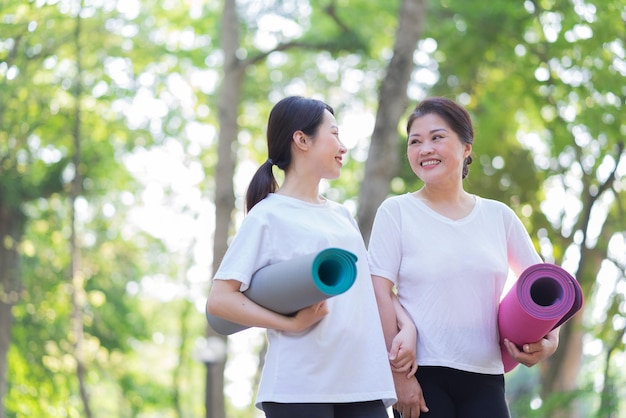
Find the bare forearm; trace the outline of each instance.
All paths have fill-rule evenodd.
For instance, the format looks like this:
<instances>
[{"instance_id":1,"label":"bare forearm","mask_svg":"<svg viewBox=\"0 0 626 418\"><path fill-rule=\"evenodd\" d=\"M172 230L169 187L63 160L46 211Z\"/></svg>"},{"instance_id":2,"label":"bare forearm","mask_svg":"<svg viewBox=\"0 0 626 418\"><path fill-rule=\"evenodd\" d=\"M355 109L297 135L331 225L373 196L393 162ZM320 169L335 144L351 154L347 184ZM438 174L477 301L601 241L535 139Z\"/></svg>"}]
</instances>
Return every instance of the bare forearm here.
<instances>
[{"instance_id":1,"label":"bare forearm","mask_svg":"<svg viewBox=\"0 0 626 418\"><path fill-rule=\"evenodd\" d=\"M397 319L399 329L402 329L406 327L411 327L416 328L411 318L401 304L396 294L392 294L391 297Z\"/></svg>"},{"instance_id":2,"label":"bare forearm","mask_svg":"<svg viewBox=\"0 0 626 418\"><path fill-rule=\"evenodd\" d=\"M223 294L218 297L209 297L207 305L207 311L212 315L240 324L251 327L257 327L270 328L284 330L287 326L287 317L268 310L255 303L240 292L237 293Z\"/></svg>"},{"instance_id":3,"label":"bare forearm","mask_svg":"<svg viewBox=\"0 0 626 418\"><path fill-rule=\"evenodd\" d=\"M373 280L376 297L384 335L385 341L388 349L390 349L392 342L398 331L398 319L396 315L396 311L393 300L391 288L384 278L373 276Z\"/></svg>"},{"instance_id":4,"label":"bare forearm","mask_svg":"<svg viewBox=\"0 0 626 418\"><path fill-rule=\"evenodd\" d=\"M300 311L294 316L287 316L274 312L259 305L239 291L239 282L231 280L214 280L207 303L207 312L218 317L240 324L251 327L259 327L287 331L301 331L319 321L328 311L324 302Z\"/></svg>"}]
</instances>

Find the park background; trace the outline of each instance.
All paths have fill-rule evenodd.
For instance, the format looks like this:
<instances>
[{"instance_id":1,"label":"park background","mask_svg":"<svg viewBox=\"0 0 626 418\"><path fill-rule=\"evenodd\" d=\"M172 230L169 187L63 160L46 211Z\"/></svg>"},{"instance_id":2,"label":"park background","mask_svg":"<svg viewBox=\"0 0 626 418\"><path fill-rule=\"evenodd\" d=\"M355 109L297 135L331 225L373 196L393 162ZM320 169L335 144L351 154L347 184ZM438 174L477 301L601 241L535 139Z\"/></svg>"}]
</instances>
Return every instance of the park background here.
<instances>
[{"instance_id":1,"label":"park background","mask_svg":"<svg viewBox=\"0 0 626 418\"><path fill-rule=\"evenodd\" d=\"M474 163L465 184L468 191L505 202L519 214L545 261L561 265L579 279L585 295L585 309L564 327L558 352L540 367L519 367L507 375L507 390L513 417L626 417L626 374L625 370L626 292L626 0L141 0L0 0L0 418L45 417L250 418L259 416L252 404L264 347L263 333L253 328L226 339L209 330L203 312L212 274L243 216L242 198L252 173L266 157L264 130L270 107L283 96L295 94L323 99L335 108L342 138L350 150L340 180L323 183L324 194L349 206L367 240L375 209L386 196L414 190L420 185L406 164L404 126L411 106L424 97L441 94L465 105L475 121Z\"/></svg>"}]
</instances>

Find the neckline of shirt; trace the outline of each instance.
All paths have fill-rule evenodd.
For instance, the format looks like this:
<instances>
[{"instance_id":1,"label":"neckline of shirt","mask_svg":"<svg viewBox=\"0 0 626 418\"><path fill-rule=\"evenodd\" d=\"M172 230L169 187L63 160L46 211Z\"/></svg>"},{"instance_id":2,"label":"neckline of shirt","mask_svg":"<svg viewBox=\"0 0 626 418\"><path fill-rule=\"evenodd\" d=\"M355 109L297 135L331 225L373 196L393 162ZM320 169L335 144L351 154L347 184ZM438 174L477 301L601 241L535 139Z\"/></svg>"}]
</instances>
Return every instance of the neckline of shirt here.
<instances>
[{"instance_id":1,"label":"neckline of shirt","mask_svg":"<svg viewBox=\"0 0 626 418\"><path fill-rule=\"evenodd\" d=\"M279 194L275 193L271 193L267 196L273 198L282 200L306 206L313 208L323 208L328 206L329 200L321 196L319 198L324 200L319 203L315 203L306 201L293 197Z\"/></svg>"},{"instance_id":2,"label":"neckline of shirt","mask_svg":"<svg viewBox=\"0 0 626 418\"><path fill-rule=\"evenodd\" d=\"M409 191L405 196L411 200L415 202L418 207L431 216L440 220L446 223L453 224L462 224L468 222L475 217L478 211L482 201L480 197L476 195L472 195L474 198L475 202L474 206L469 214L462 218L456 220L445 216L436 211L431 208L424 202L416 197Z\"/></svg>"}]
</instances>

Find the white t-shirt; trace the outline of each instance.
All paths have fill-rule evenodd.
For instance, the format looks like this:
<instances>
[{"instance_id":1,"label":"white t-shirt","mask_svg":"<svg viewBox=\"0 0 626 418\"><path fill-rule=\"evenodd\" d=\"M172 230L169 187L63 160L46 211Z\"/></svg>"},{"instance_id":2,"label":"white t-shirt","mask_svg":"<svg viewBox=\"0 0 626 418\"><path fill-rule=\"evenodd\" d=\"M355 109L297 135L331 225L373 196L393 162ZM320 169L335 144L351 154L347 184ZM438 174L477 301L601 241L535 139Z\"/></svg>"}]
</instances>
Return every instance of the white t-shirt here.
<instances>
[{"instance_id":1,"label":"white t-shirt","mask_svg":"<svg viewBox=\"0 0 626 418\"><path fill-rule=\"evenodd\" d=\"M256 205L246 216L237 234L230 245L214 279L233 279L242 282L241 291L248 288L253 273L265 266L332 247L348 250L357 256L357 280L347 292L328 299L329 314L317 324L302 333L290 333L267 329L269 345L257 397L257 407L261 409L261 402L302 403L340 403L382 400L387 407L396 402L396 397L381 324L367 262L367 252L361 235L353 218L345 207L329 200L322 204L314 204L276 194L271 194Z\"/></svg>"},{"instance_id":2,"label":"white t-shirt","mask_svg":"<svg viewBox=\"0 0 626 418\"><path fill-rule=\"evenodd\" d=\"M520 220L510 208L497 201L475 197L475 206L469 215L459 220L451 220L430 209L426 204L411 194L388 198L379 208L374 223L369 245L369 261L372 274L386 278L396 285L399 299L417 326L417 359L419 365L442 366L478 373L503 374L497 322L497 310L510 269L514 277L518 277L527 266L542 262Z\"/></svg>"}]
</instances>

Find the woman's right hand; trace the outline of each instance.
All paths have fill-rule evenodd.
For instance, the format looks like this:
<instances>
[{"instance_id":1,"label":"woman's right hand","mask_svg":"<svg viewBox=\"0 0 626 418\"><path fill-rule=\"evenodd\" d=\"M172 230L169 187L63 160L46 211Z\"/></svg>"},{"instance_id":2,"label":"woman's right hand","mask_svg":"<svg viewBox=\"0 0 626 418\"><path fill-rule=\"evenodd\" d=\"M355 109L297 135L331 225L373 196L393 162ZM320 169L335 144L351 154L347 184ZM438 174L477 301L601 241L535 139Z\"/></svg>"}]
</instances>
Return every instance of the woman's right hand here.
<instances>
[{"instance_id":1,"label":"woman's right hand","mask_svg":"<svg viewBox=\"0 0 626 418\"><path fill-rule=\"evenodd\" d=\"M306 308L304 308L297 312L295 316L291 317L291 326L294 328L289 331L296 332L300 332L310 327L323 319L329 312L326 300L323 301Z\"/></svg>"}]
</instances>

